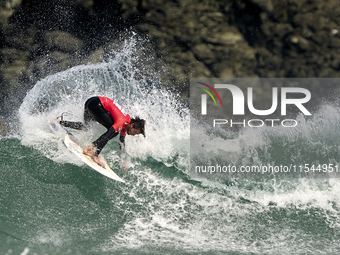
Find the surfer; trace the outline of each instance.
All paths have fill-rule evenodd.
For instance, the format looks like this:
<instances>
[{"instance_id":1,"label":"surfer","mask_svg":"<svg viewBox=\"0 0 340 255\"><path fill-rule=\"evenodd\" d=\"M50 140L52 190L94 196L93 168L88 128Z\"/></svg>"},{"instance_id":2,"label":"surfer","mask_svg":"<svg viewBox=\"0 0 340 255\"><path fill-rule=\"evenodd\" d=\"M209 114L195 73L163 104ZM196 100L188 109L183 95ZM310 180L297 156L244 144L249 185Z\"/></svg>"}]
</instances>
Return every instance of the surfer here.
<instances>
[{"instance_id":1,"label":"surfer","mask_svg":"<svg viewBox=\"0 0 340 255\"><path fill-rule=\"evenodd\" d=\"M121 106L111 99L105 97L97 96L89 98L85 103L84 110L84 122L75 122L60 120L57 121L63 126L79 130L83 130L88 128L88 125L91 120L95 120L102 125L107 128L106 132L84 149L83 153L89 156L98 164L104 166L104 163L99 160L98 156L108 141L120 134L119 140L122 151L125 147L125 135L133 135L142 134L145 138L145 132L144 128L145 124L145 120L141 119L137 116L133 118L123 110Z\"/></svg>"}]
</instances>

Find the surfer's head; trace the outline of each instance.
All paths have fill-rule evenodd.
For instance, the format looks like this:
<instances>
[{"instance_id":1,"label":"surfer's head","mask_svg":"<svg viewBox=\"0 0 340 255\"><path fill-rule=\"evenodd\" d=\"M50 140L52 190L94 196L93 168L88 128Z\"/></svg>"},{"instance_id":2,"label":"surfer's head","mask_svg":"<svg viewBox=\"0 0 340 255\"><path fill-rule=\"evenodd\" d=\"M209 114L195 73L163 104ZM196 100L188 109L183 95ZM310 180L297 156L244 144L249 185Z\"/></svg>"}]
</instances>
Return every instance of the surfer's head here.
<instances>
[{"instance_id":1,"label":"surfer's head","mask_svg":"<svg viewBox=\"0 0 340 255\"><path fill-rule=\"evenodd\" d=\"M131 119L131 121L127 127L127 134L130 135L135 136L133 135L142 134L145 138L145 120L139 118L139 116L135 116L137 117Z\"/></svg>"}]
</instances>

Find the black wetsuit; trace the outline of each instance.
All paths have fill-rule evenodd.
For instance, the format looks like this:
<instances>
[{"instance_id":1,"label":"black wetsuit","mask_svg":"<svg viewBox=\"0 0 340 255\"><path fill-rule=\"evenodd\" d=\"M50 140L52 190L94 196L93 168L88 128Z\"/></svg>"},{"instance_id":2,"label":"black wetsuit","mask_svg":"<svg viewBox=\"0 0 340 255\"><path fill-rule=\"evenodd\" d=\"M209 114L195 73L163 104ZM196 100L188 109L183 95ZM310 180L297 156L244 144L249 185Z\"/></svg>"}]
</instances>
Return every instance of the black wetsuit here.
<instances>
[{"instance_id":1,"label":"black wetsuit","mask_svg":"<svg viewBox=\"0 0 340 255\"><path fill-rule=\"evenodd\" d=\"M88 124L92 120L96 121L102 125L107 128L107 132L106 132L96 140L92 143L96 148L95 152L95 156L98 156L101 151L110 139L116 137L119 133L113 127L114 121L112 117L104 108L99 98L100 97L92 97L85 102L84 117L84 123L80 122L60 121L61 126L69 127L74 129L81 130L87 129ZM124 145L125 136L120 136L120 140Z\"/></svg>"}]
</instances>

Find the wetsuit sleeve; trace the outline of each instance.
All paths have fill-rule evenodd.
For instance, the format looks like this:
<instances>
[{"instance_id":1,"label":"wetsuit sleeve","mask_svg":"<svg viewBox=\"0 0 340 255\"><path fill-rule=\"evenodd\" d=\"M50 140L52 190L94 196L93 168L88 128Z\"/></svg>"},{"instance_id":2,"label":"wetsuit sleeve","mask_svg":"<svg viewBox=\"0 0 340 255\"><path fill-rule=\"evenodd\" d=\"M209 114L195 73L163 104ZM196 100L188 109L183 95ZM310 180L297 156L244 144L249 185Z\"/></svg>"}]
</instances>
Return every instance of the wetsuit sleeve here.
<instances>
[{"instance_id":1,"label":"wetsuit sleeve","mask_svg":"<svg viewBox=\"0 0 340 255\"><path fill-rule=\"evenodd\" d=\"M98 156L101 151L106 144L109 140L115 137L120 133L118 132L116 132L114 128L111 126L106 132L95 141L94 140L93 145L97 148L95 152L95 156Z\"/></svg>"},{"instance_id":2,"label":"wetsuit sleeve","mask_svg":"<svg viewBox=\"0 0 340 255\"><path fill-rule=\"evenodd\" d=\"M119 146L120 144L120 149L123 150L125 149L125 136L120 136L119 141L120 141Z\"/></svg>"}]
</instances>

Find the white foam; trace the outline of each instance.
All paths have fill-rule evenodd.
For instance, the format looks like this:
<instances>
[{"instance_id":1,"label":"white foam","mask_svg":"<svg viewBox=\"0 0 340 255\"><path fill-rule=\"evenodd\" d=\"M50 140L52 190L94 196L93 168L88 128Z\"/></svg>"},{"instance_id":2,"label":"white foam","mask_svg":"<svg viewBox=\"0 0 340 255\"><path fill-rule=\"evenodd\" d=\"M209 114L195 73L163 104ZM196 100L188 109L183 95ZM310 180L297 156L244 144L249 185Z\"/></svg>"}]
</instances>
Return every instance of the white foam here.
<instances>
[{"instance_id":1,"label":"white foam","mask_svg":"<svg viewBox=\"0 0 340 255\"><path fill-rule=\"evenodd\" d=\"M128 173L135 182L130 186L123 189L124 194L134 199L134 204L144 209L139 212L131 210L132 217L118 232L113 234L100 249L104 251L113 251L120 248L138 249L149 245L153 246L172 247L176 249L199 252L210 251L232 251L262 253L266 252L288 254L297 250L297 245L288 246L287 236L295 240L292 236L297 234L289 226L280 229L272 222L265 238L249 244L255 229L253 219L274 207L279 209L291 206L308 209L314 207L322 209L328 218L328 224L333 227L339 227L338 212L334 205L340 203L338 194L340 189L337 179L323 180L310 180L302 179L277 182L265 181L259 184L254 180L236 180L234 185L226 185L223 180L205 180L198 184L193 184L179 178L166 178L149 167L141 166L149 157L169 167L175 167L188 174L189 160L190 125L188 109L177 109L178 98L166 90L159 87L161 83L156 72L146 78L141 78L134 64L136 44L133 40L125 43L123 48L108 62L95 65L82 65L49 77L37 83L33 89L29 92L19 110L19 116L21 123L21 142L25 145L33 147L56 162L70 162L76 164L81 164L63 145L61 141L48 128L47 122L64 112L71 112L70 119L82 120L84 102L91 96L98 95L106 96L115 100L133 116L138 115L146 120L146 139L140 136L126 137L126 146L131 168ZM339 109L333 106L325 106L311 121L298 118L303 128L298 132L291 129L276 128L266 129L246 129L237 137L229 137L225 134L206 133L204 128L198 127L191 132L197 132L202 140L191 141L197 157L204 161L206 152L213 154L223 151L230 162L236 162L243 159L256 162L261 160L256 153L258 148L270 147L270 137L281 138L288 144L302 138L311 144L321 143L323 138L333 140L334 144L340 139L329 135L340 123ZM37 233L37 239L40 243L61 246L67 236L64 232L53 231ZM106 148L107 158L113 162L119 161L120 157L116 141L111 141ZM96 129L86 133L74 132L86 144L99 136L102 130ZM118 203L126 203L115 196L112 200ZM148 85L151 81L156 86ZM107 195L112 194L108 188ZM203 141L206 147L202 149ZM257 188L257 184L263 188Z\"/></svg>"},{"instance_id":2,"label":"white foam","mask_svg":"<svg viewBox=\"0 0 340 255\"><path fill-rule=\"evenodd\" d=\"M32 146L53 160L60 162L62 158L67 162L75 163L61 145L60 141L49 130L47 125L48 121L57 117L63 112L72 113L65 119L70 120L82 121L84 103L90 96L106 96L116 101L133 117L137 115L146 120L146 140L140 136L126 138L127 151L130 157L144 159L148 157L152 157L161 162L171 162L174 155L180 154L178 165L183 165L183 169L187 166L189 133L189 119L184 111L176 108L178 98L160 86L161 82L158 72L148 71L149 75L144 77L136 67L138 44L138 39L134 38L124 42L121 51L116 52L110 61L94 65L90 64L74 67L68 70L48 77L38 82L27 95L19 110L19 116L21 123L21 140L24 145ZM75 132L78 138L80 137L84 144L92 142L105 131L96 129L91 133L79 133ZM116 143L110 141L107 147L117 151ZM152 86L148 85L152 81Z\"/></svg>"},{"instance_id":3,"label":"white foam","mask_svg":"<svg viewBox=\"0 0 340 255\"><path fill-rule=\"evenodd\" d=\"M30 250L27 246L22 253L19 255L27 255L29 252Z\"/></svg>"}]
</instances>

